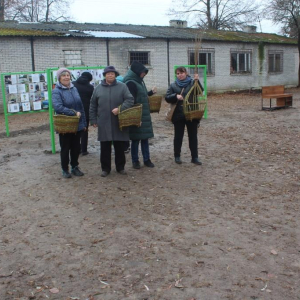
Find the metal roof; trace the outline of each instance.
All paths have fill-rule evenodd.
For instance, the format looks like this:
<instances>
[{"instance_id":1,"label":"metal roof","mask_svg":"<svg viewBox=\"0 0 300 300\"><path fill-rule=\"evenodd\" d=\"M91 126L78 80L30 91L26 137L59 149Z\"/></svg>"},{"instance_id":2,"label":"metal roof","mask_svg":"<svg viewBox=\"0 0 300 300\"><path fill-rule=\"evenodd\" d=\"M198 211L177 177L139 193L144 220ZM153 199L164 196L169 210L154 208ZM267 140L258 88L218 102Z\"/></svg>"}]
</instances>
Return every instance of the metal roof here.
<instances>
[{"instance_id":1,"label":"metal roof","mask_svg":"<svg viewBox=\"0 0 300 300\"><path fill-rule=\"evenodd\" d=\"M120 24L82 23L69 22L33 23L21 23L9 21L0 22L0 36L59 36L106 38L145 38L160 39L193 40L200 35L203 41L238 42L250 42L257 43L259 42L281 44L297 44L297 40L279 35L266 33L248 33L240 31L224 31L210 30L202 31L196 28L179 28L168 26L156 26L142 25Z\"/></svg>"}]
</instances>

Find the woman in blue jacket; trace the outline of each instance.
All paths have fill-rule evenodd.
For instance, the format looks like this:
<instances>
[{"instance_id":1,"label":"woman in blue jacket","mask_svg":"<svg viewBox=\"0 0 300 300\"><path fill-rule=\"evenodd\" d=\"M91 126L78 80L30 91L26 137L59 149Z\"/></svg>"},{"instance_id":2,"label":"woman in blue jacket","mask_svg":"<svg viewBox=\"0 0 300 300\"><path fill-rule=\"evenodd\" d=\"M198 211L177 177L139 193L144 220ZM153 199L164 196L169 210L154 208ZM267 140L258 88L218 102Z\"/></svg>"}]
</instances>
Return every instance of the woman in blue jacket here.
<instances>
[{"instance_id":1,"label":"woman in blue jacket","mask_svg":"<svg viewBox=\"0 0 300 300\"><path fill-rule=\"evenodd\" d=\"M71 178L71 174L69 172L69 162L71 166L71 173L75 176L83 176L84 174L78 167L79 163L78 160L80 152L80 142L81 132L86 129L86 121L85 114L82 102L80 97L78 91L71 82L71 73L68 69L64 68L60 68L57 72L57 77L58 81L55 87L52 92L52 100L54 109L57 114L62 114L72 116L76 115L80 118L77 133L73 133L59 134L59 140L61 148L60 157L61 155L61 161L62 173L64 178Z\"/></svg>"}]
</instances>

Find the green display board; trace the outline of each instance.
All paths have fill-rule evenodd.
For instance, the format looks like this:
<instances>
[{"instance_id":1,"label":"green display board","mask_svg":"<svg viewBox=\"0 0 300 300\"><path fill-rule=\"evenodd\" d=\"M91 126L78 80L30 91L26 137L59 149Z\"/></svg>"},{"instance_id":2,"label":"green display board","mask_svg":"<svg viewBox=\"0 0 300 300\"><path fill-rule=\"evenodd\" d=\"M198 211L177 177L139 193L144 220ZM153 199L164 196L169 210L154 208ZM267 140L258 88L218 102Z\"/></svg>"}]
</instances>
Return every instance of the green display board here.
<instances>
[{"instance_id":1,"label":"green display board","mask_svg":"<svg viewBox=\"0 0 300 300\"><path fill-rule=\"evenodd\" d=\"M5 117L6 135L9 136L9 126L8 117L17 114L22 114L44 112L49 110L49 90L51 87L47 81L46 71L41 71L39 72L23 72L5 73L1 74L1 81L4 113Z\"/></svg>"},{"instance_id":2,"label":"green display board","mask_svg":"<svg viewBox=\"0 0 300 300\"><path fill-rule=\"evenodd\" d=\"M177 77L176 78L175 70L179 67L185 67L187 70L189 75L193 76L194 73L195 75L196 69L199 76L199 79L204 89L203 96L199 97L198 99L201 101L205 100L206 102L206 106L204 114L203 118L204 116L205 120L208 116L207 99L207 66L205 65L196 65L198 66L192 65L175 65L174 67L175 81Z\"/></svg>"},{"instance_id":3,"label":"green display board","mask_svg":"<svg viewBox=\"0 0 300 300\"><path fill-rule=\"evenodd\" d=\"M6 134L9 138L9 116L17 114L21 114L36 113L48 111L49 113L50 134L51 138L52 153L56 153L55 144L55 135L53 121L53 112L54 114L52 103L52 89L54 88L57 81L56 72L59 68L51 68L44 71L30 72L23 72L1 73L1 80L4 114L5 118ZM103 78L103 69L106 67L100 66L95 66L91 67L71 67L67 69L71 71L72 76L71 81L77 80L83 72L89 72L93 75L92 85L97 86Z\"/></svg>"}]
</instances>

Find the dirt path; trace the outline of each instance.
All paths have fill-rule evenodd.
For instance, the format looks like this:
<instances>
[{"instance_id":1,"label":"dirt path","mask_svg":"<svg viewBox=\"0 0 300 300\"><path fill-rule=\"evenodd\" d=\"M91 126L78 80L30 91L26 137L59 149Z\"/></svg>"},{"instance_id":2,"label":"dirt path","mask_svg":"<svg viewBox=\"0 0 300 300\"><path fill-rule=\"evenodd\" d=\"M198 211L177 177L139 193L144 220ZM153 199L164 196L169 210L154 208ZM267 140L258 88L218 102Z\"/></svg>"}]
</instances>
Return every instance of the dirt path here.
<instances>
[{"instance_id":1,"label":"dirt path","mask_svg":"<svg viewBox=\"0 0 300 300\"><path fill-rule=\"evenodd\" d=\"M96 131L90 130L89 156L80 157L80 167L86 173L83 178L62 179L60 171L59 154L49 154L51 147L46 114L23 115L10 117L11 138L5 138L4 117L0 122L0 198L0 300L26 299L89 300L190 300L251 299L300 300L300 192L300 125L299 121L300 93L293 89L295 109L287 109L270 112L260 110L260 95L216 95L209 98L209 118L202 121L199 133L199 151L203 166L191 165L186 136L184 141L182 157L184 164L174 164L172 151L173 127L164 120L165 104L162 112L153 116L155 138L151 140L150 151L155 168L132 169L128 153L127 176L121 176L114 171L106 178L100 177L99 144L96 140Z\"/></svg>"}]
</instances>

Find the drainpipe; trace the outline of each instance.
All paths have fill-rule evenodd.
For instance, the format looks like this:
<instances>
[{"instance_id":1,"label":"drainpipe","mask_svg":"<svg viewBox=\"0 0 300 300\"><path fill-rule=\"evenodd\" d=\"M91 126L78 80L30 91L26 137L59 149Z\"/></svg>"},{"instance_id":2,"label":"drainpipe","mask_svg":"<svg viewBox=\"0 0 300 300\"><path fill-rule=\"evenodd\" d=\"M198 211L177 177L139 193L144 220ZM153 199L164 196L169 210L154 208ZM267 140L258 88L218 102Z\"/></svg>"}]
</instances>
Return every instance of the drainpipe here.
<instances>
[{"instance_id":1,"label":"drainpipe","mask_svg":"<svg viewBox=\"0 0 300 300\"><path fill-rule=\"evenodd\" d=\"M109 39L106 39L106 45L107 59L107 66L111 65L110 64L109 55Z\"/></svg>"},{"instance_id":2,"label":"drainpipe","mask_svg":"<svg viewBox=\"0 0 300 300\"><path fill-rule=\"evenodd\" d=\"M169 54L170 50L170 41L171 40L167 39L167 68L168 74L167 72L168 76L167 75L168 79L168 86L170 86L170 52Z\"/></svg>"},{"instance_id":3,"label":"drainpipe","mask_svg":"<svg viewBox=\"0 0 300 300\"><path fill-rule=\"evenodd\" d=\"M34 41L33 37L30 37L31 54L32 67L32 71L35 71L35 64L34 49Z\"/></svg>"}]
</instances>

